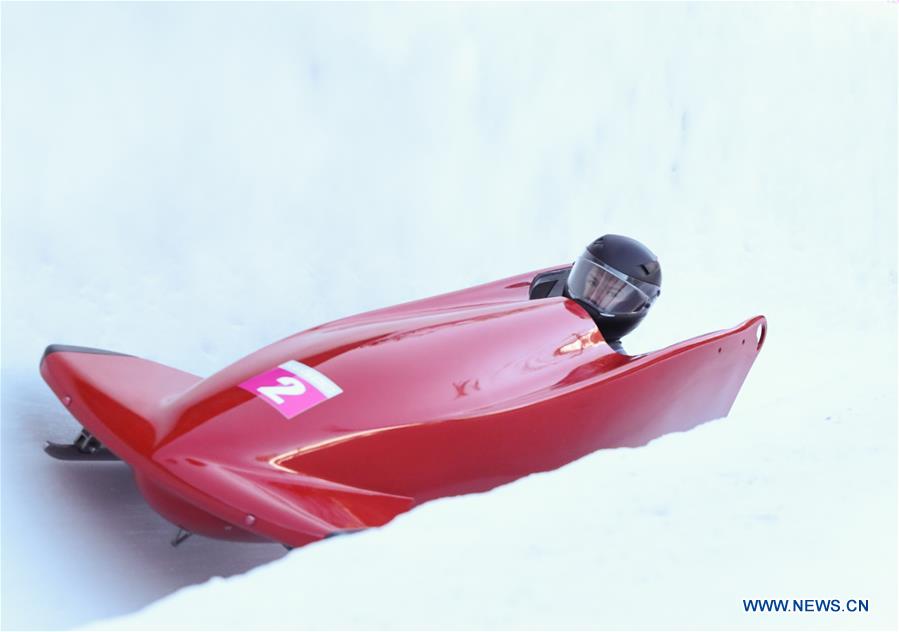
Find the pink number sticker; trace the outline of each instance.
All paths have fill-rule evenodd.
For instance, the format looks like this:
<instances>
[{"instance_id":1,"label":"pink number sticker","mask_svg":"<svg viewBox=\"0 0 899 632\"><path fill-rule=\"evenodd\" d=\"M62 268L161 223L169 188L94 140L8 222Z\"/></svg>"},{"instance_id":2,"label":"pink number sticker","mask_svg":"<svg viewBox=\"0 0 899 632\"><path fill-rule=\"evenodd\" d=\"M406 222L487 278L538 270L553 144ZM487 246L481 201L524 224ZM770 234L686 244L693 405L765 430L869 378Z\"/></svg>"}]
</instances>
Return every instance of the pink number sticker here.
<instances>
[{"instance_id":1,"label":"pink number sticker","mask_svg":"<svg viewBox=\"0 0 899 632\"><path fill-rule=\"evenodd\" d=\"M239 387L254 394L281 413L286 419L290 419L316 405L341 393L342 389L324 375L313 368L296 361L289 361L241 383Z\"/></svg>"}]
</instances>

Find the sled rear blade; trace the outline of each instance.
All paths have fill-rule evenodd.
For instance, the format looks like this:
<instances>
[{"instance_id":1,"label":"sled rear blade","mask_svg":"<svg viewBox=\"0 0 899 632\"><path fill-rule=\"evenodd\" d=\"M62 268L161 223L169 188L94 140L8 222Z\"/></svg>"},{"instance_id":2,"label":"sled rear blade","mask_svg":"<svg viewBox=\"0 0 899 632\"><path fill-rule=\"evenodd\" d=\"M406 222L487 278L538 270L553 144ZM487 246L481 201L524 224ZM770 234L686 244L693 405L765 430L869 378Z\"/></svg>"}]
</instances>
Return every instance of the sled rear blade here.
<instances>
[{"instance_id":1,"label":"sled rear blade","mask_svg":"<svg viewBox=\"0 0 899 632\"><path fill-rule=\"evenodd\" d=\"M59 460L74 461L116 461L120 459L107 448L102 447L93 452L83 452L79 447L74 444L62 444L47 441L44 450L49 456Z\"/></svg>"},{"instance_id":2,"label":"sled rear blade","mask_svg":"<svg viewBox=\"0 0 899 632\"><path fill-rule=\"evenodd\" d=\"M101 461L118 460L120 459L84 428L72 444L61 444L47 441L44 450L50 456L60 460L83 461Z\"/></svg>"}]
</instances>

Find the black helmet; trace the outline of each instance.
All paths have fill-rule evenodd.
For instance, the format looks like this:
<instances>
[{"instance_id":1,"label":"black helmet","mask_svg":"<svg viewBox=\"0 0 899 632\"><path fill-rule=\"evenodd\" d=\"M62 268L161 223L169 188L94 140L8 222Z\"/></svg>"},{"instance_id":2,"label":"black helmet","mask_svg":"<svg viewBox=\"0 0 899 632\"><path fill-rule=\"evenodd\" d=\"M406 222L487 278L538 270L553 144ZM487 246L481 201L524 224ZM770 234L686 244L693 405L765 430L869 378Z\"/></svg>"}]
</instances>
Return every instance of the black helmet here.
<instances>
[{"instance_id":1,"label":"black helmet","mask_svg":"<svg viewBox=\"0 0 899 632\"><path fill-rule=\"evenodd\" d=\"M641 322L660 293L661 271L657 257L641 243L633 239L618 235L605 235L592 242L574 264L566 282L565 295L577 301L592 317L606 340L615 342L634 329Z\"/></svg>"}]
</instances>

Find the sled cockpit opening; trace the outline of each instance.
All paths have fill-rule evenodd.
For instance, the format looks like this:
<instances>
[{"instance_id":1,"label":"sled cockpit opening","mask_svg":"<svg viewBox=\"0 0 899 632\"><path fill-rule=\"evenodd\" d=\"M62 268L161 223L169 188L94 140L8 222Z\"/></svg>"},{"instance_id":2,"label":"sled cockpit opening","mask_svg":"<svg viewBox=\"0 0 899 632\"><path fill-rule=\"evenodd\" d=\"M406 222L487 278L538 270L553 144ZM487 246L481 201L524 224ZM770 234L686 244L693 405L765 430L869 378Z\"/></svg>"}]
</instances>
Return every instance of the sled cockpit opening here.
<instances>
[{"instance_id":1,"label":"sled cockpit opening","mask_svg":"<svg viewBox=\"0 0 899 632\"><path fill-rule=\"evenodd\" d=\"M531 282L529 290L529 299L531 300L562 296L566 281L571 269L571 265L567 267L537 274Z\"/></svg>"}]
</instances>

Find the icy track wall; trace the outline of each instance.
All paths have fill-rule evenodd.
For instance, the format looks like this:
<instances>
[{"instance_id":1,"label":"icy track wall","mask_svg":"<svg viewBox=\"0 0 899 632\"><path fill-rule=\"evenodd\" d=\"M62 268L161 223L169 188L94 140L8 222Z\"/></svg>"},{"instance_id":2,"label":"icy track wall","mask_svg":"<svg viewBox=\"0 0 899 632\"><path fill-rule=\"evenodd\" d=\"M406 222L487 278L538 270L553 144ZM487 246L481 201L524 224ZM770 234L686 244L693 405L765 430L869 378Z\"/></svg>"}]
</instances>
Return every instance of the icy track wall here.
<instances>
[{"instance_id":1,"label":"icy track wall","mask_svg":"<svg viewBox=\"0 0 899 632\"><path fill-rule=\"evenodd\" d=\"M68 627L134 611L180 588L245 571L285 554L275 545L237 545L194 538L175 550L167 545L174 529L144 505L124 468L53 463L40 452L44 439L68 440L77 428L38 377L37 362L47 342L122 350L204 376L271 341L330 319L570 260L596 235L611 231L640 237L662 258L664 295L627 346L632 352L656 348L764 313L770 319L769 339L729 419L634 450L603 453L481 496L440 501L404 516L386 528L309 547L247 575L186 590L113 627L358 626L741 627L889 627L895 624L896 434L896 7L874 3L860 6L639 5L511 6L127 5L4 5L2 16L2 627ZM762 617L742 613L740 598L869 598L877 608L870 614Z\"/></svg>"}]
</instances>

